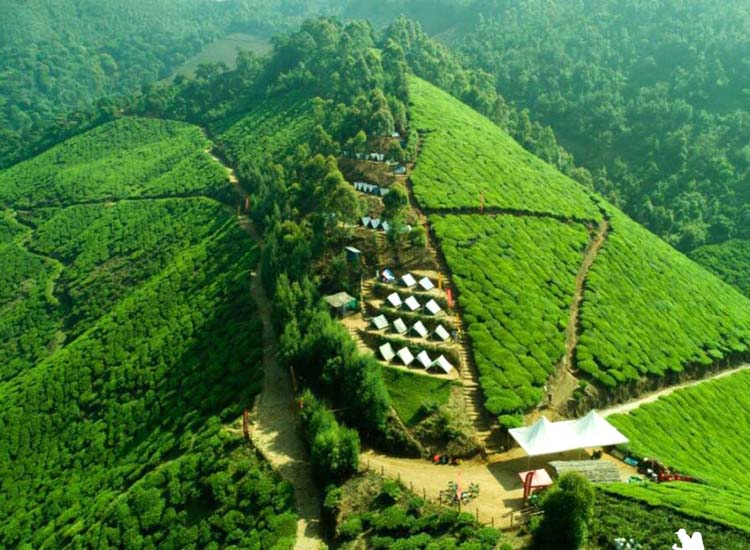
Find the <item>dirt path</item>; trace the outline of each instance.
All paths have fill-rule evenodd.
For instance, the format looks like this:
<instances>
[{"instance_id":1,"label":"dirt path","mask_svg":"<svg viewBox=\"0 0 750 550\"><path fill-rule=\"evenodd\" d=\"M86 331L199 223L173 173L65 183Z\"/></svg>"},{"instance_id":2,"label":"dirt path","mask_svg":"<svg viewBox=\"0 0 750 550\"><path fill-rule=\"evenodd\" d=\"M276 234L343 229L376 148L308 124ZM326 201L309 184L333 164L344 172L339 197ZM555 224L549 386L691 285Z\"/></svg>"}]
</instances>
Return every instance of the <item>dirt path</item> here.
<instances>
[{"instance_id":1,"label":"dirt path","mask_svg":"<svg viewBox=\"0 0 750 550\"><path fill-rule=\"evenodd\" d=\"M669 395L679 390L699 385L711 381L727 377L742 371L750 369L750 364L744 364L738 367L720 372L701 379L683 383L651 393L645 395L637 399L602 410L597 412L604 417L615 414L624 414L636 409L642 405L657 401L661 397Z\"/></svg>"},{"instance_id":2,"label":"dirt path","mask_svg":"<svg viewBox=\"0 0 750 550\"><path fill-rule=\"evenodd\" d=\"M546 407L560 414L564 412L565 405L572 397L574 392L578 387L578 380L573 372L574 357L580 334L580 309L585 289L585 283L592 265L603 246L610 228L609 222L606 218L602 218L585 251L583 260L576 278L574 295L571 304L565 335L565 353L555 375L549 384L548 393L552 396Z\"/></svg>"},{"instance_id":3,"label":"dirt path","mask_svg":"<svg viewBox=\"0 0 750 550\"><path fill-rule=\"evenodd\" d=\"M289 374L277 363L277 340L271 320L272 307L262 283L261 264L252 278L251 292L263 325L263 359L264 379L263 390L256 400L251 416L250 435L253 444L281 476L293 486L296 510L299 516L294 550L317 550L321 543L320 521L321 511L321 493L314 480L306 447L302 439L299 418L295 409L294 394ZM262 248L262 240L252 223L247 217L242 217L239 224L252 238L258 246ZM233 169L228 166L211 150L207 150L208 155L226 169L230 182L238 186L239 182Z\"/></svg>"}]
</instances>

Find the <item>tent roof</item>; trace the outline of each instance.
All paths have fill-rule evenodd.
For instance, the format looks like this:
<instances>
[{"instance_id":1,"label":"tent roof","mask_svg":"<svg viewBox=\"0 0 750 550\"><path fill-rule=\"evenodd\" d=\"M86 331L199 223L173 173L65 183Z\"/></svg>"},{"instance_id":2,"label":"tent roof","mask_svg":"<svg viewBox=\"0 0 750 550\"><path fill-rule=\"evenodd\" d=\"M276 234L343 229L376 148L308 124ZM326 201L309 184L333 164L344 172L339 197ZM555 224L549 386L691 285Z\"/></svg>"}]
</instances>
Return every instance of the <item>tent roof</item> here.
<instances>
[{"instance_id":1,"label":"tent roof","mask_svg":"<svg viewBox=\"0 0 750 550\"><path fill-rule=\"evenodd\" d=\"M390 224L386 221L384 221L381 223L381 227L383 231L387 233L390 232Z\"/></svg>"},{"instance_id":2,"label":"tent roof","mask_svg":"<svg viewBox=\"0 0 750 550\"><path fill-rule=\"evenodd\" d=\"M628 442L628 439L602 418L592 411L589 415L580 419L551 423L543 415L533 426L509 429L509 432L529 456L536 456L585 448L614 445Z\"/></svg>"},{"instance_id":3,"label":"tent roof","mask_svg":"<svg viewBox=\"0 0 750 550\"><path fill-rule=\"evenodd\" d=\"M407 332L407 327L403 320L399 318L394 321L393 322L393 327L395 331L399 334L403 334Z\"/></svg>"},{"instance_id":4,"label":"tent roof","mask_svg":"<svg viewBox=\"0 0 750 550\"><path fill-rule=\"evenodd\" d=\"M371 219L370 221L370 225L372 228L373 229L377 229L380 225L380 219Z\"/></svg>"},{"instance_id":5,"label":"tent roof","mask_svg":"<svg viewBox=\"0 0 750 550\"><path fill-rule=\"evenodd\" d=\"M429 334L429 332L422 322L423 321L417 321L412 327L412 331L416 333L422 338L423 338Z\"/></svg>"},{"instance_id":6,"label":"tent roof","mask_svg":"<svg viewBox=\"0 0 750 550\"><path fill-rule=\"evenodd\" d=\"M395 280L395 276L390 268L386 268L381 271L381 277L385 280L390 282Z\"/></svg>"},{"instance_id":7,"label":"tent roof","mask_svg":"<svg viewBox=\"0 0 750 550\"><path fill-rule=\"evenodd\" d=\"M442 370L445 374L449 374L453 369L453 367L447 359L442 355L441 355L433 362L432 366L434 367L436 366Z\"/></svg>"},{"instance_id":8,"label":"tent roof","mask_svg":"<svg viewBox=\"0 0 750 550\"><path fill-rule=\"evenodd\" d=\"M419 286L423 289L427 291L431 290L435 288L433 283L432 282L427 276L423 277L419 280Z\"/></svg>"},{"instance_id":9,"label":"tent roof","mask_svg":"<svg viewBox=\"0 0 750 550\"><path fill-rule=\"evenodd\" d=\"M441 311L440 307L434 299L430 299L426 305L426 309L433 315L435 315Z\"/></svg>"},{"instance_id":10,"label":"tent roof","mask_svg":"<svg viewBox=\"0 0 750 550\"><path fill-rule=\"evenodd\" d=\"M416 357L419 363L426 369L430 367L432 367L431 366L433 362L426 351L422 350Z\"/></svg>"},{"instance_id":11,"label":"tent roof","mask_svg":"<svg viewBox=\"0 0 750 550\"><path fill-rule=\"evenodd\" d=\"M410 351L407 347L402 347L397 353L400 360L407 366L411 364L414 360L414 357Z\"/></svg>"},{"instance_id":12,"label":"tent roof","mask_svg":"<svg viewBox=\"0 0 750 550\"><path fill-rule=\"evenodd\" d=\"M441 325L438 325L434 331L434 333L439 339L443 341L447 341L450 337L450 335L446 329Z\"/></svg>"},{"instance_id":13,"label":"tent roof","mask_svg":"<svg viewBox=\"0 0 750 550\"><path fill-rule=\"evenodd\" d=\"M368 227L369 227L371 219L369 216L365 216L361 217L361 222L363 226Z\"/></svg>"},{"instance_id":14,"label":"tent roof","mask_svg":"<svg viewBox=\"0 0 750 550\"><path fill-rule=\"evenodd\" d=\"M627 443L628 439L605 419L593 410L576 422L576 433L579 439L584 443L586 443L585 447L595 447L617 445Z\"/></svg>"},{"instance_id":15,"label":"tent roof","mask_svg":"<svg viewBox=\"0 0 750 550\"><path fill-rule=\"evenodd\" d=\"M531 488L546 487L552 485L553 481L545 469L539 469L531 471L527 471L519 473L519 477L521 478L521 481L525 483L526 477L532 471L534 475L531 483Z\"/></svg>"},{"instance_id":16,"label":"tent roof","mask_svg":"<svg viewBox=\"0 0 750 550\"><path fill-rule=\"evenodd\" d=\"M409 288L414 287L417 283L417 282L411 273L406 273L401 277L401 281L403 285Z\"/></svg>"},{"instance_id":17,"label":"tent roof","mask_svg":"<svg viewBox=\"0 0 750 550\"><path fill-rule=\"evenodd\" d=\"M385 343L379 347L379 351L382 357L386 362L390 362L395 356L395 352L394 352L391 343Z\"/></svg>"},{"instance_id":18,"label":"tent roof","mask_svg":"<svg viewBox=\"0 0 750 550\"><path fill-rule=\"evenodd\" d=\"M389 323L385 315L380 315L374 318L373 318L371 322L375 326L376 330L381 330L387 327Z\"/></svg>"},{"instance_id":19,"label":"tent roof","mask_svg":"<svg viewBox=\"0 0 750 550\"><path fill-rule=\"evenodd\" d=\"M339 308L344 307L357 299L345 292L340 292L332 295L325 296L324 299L331 307L335 308Z\"/></svg>"},{"instance_id":20,"label":"tent roof","mask_svg":"<svg viewBox=\"0 0 750 550\"><path fill-rule=\"evenodd\" d=\"M409 310L414 311L420 308L420 304L417 299L413 296L409 296L404 302L404 303Z\"/></svg>"},{"instance_id":21,"label":"tent roof","mask_svg":"<svg viewBox=\"0 0 750 550\"><path fill-rule=\"evenodd\" d=\"M360 250L355 247L351 246L347 246L346 245L345 250L350 252L354 254L361 254L361 250Z\"/></svg>"},{"instance_id":22,"label":"tent roof","mask_svg":"<svg viewBox=\"0 0 750 550\"><path fill-rule=\"evenodd\" d=\"M398 307L402 304L402 300L397 292L394 292L389 295L388 295L386 299L388 303L389 303L394 307Z\"/></svg>"}]
</instances>

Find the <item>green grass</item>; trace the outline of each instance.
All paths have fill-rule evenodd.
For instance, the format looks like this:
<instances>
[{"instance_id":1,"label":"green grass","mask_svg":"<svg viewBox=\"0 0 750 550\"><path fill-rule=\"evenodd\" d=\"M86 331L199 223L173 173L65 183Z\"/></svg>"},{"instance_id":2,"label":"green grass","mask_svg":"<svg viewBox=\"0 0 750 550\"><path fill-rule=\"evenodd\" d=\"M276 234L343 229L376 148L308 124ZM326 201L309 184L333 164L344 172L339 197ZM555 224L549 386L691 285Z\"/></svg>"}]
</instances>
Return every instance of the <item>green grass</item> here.
<instances>
[{"instance_id":1,"label":"green grass","mask_svg":"<svg viewBox=\"0 0 750 550\"><path fill-rule=\"evenodd\" d=\"M454 381L433 377L424 376L393 368L383 368L383 375L394 406L399 416L407 426L412 426L418 423L423 417L422 408L426 406L435 405L441 406L447 404L451 393L451 389L458 384Z\"/></svg>"},{"instance_id":2,"label":"green grass","mask_svg":"<svg viewBox=\"0 0 750 550\"><path fill-rule=\"evenodd\" d=\"M589 236L587 228L577 223L566 224L553 220L529 217L493 216L465 215L431 216L431 221L451 270L470 337L488 410L495 415L515 415L538 403L543 394L543 386L564 353L564 334L575 287L575 280Z\"/></svg>"},{"instance_id":3,"label":"green grass","mask_svg":"<svg viewBox=\"0 0 750 550\"><path fill-rule=\"evenodd\" d=\"M490 121L441 90L418 78L411 78L409 82L412 122L425 138L416 169L412 176L415 195L420 204L428 208L480 208L480 195L483 191L486 206L506 209L545 213L586 220L596 220L602 216L583 187L527 151Z\"/></svg>"},{"instance_id":4,"label":"green grass","mask_svg":"<svg viewBox=\"0 0 750 550\"><path fill-rule=\"evenodd\" d=\"M213 194L226 187L227 177L226 172L203 151L211 145L197 127L183 123L153 119L125 118L102 126L60 144L34 158L0 172L0 205L22 209L118 199L175 195Z\"/></svg>"},{"instance_id":5,"label":"green grass","mask_svg":"<svg viewBox=\"0 0 750 550\"><path fill-rule=\"evenodd\" d=\"M709 365L732 355L745 352L750 348L750 300L622 214L611 209L612 231L589 273L582 308L582 330L578 348L578 367L599 382L610 387L648 375L663 376L670 372L681 372L688 365Z\"/></svg>"},{"instance_id":6,"label":"green grass","mask_svg":"<svg viewBox=\"0 0 750 550\"><path fill-rule=\"evenodd\" d=\"M750 482L750 456L747 452L747 442L750 437L750 372L741 372L731 376L680 390L653 403L646 404L626 415L615 415L608 419L629 437L631 450L641 457L654 457L677 470L705 481L707 485L680 483L641 486L613 485L609 490L656 505L667 506L688 514L709 519L750 531L750 496L746 493Z\"/></svg>"},{"instance_id":7,"label":"green grass","mask_svg":"<svg viewBox=\"0 0 750 550\"><path fill-rule=\"evenodd\" d=\"M263 55L271 51L272 47L268 39L254 34L240 33L232 33L206 45L201 51L178 67L174 72L173 76L184 76L188 78L194 78L196 69L202 64L213 63L223 63L230 69L234 69L236 65L236 59L239 51L249 51L259 55Z\"/></svg>"},{"instance_id":8,"label":"green grass","mask_svg":"<svg viewBox=\"0 0 750 550\"><path fill-rule=\"evenodd\" d=\"M691 258L728 283L734 286L746 296L750 295L750 239L733 239L720 244L703 246L689 253Z\"/></svg>"}]
</instances>

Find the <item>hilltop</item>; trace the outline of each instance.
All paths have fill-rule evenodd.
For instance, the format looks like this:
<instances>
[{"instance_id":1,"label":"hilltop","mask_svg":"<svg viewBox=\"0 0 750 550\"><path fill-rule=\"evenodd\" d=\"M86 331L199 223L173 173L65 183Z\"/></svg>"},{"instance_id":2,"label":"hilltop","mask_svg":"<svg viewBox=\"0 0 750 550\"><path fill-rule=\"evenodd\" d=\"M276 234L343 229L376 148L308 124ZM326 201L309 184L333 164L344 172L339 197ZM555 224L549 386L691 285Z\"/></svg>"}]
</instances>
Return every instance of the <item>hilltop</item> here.
<instances>
[{"instance_id":1,"label":"hilltop","mask_svg":"<svg viewBox=\"0 0 750 550\"><path fill-rule=\"evenodd\" d=\"M750 301L736 291L598 198L589 190L527 153L499 128L446 93L416 77L409 80L412 122L422 137L420 156L411 179L417 203L428 214L455 281L489 411L511 424L535 407L545 406L564 414L638 393L645 387L664 384L685 375L695 376L742 356L750 344Z\"/></svg>"}]
</instances>

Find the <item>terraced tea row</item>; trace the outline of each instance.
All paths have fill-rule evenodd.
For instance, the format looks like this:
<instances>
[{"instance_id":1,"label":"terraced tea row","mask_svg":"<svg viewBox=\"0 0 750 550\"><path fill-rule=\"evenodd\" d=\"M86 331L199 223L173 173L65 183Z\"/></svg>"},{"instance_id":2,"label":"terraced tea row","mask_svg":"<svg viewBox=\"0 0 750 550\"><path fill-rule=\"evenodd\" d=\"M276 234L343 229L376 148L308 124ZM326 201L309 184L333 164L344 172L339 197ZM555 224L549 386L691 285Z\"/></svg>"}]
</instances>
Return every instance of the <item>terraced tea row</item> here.
<instances>
[{"instance_id":1,"label":"terraced tea row","mask_svg":"<svg viewBox=\"0 0 750 550\"><path fill-rule=\"evenodd\" d=\"M670 467L703 480L707 485L685 483L614 486L608 489L656 505L667 506L684 512L741 528L747 531L750 527L750 499L747 494L747 487L750 482L750 462L746 442L750 437L750 409L747 404L750 391L750 372L744 371L727 377L680 390L653 403L644 405L626 415L613 415L608 419L630 438L630 446L638 456L656 458Z\"/></svg>"}]
</instances>

